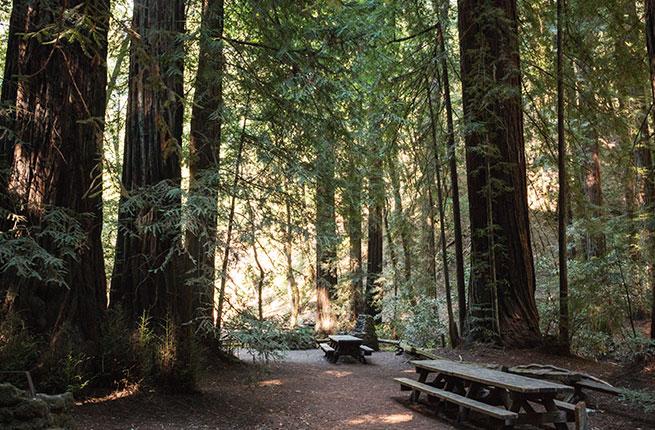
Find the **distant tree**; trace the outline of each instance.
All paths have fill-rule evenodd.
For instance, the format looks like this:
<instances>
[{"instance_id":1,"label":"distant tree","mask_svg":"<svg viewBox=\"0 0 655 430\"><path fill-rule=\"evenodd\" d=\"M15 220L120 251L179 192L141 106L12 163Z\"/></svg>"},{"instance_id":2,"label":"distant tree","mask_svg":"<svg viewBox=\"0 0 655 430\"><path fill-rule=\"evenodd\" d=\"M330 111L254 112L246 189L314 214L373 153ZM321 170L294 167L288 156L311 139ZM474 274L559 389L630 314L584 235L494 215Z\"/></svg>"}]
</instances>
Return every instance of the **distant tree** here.
<instances>
[{"instance_id":1,"label":"distant tree","mask_svg":"<svg viewBox=\"0 0 655 430\"><path fill-rule=\"evenodd\" d=\"M564 71L564 42L563 35L565 12L565 0L557 0L557 58L556 62L557 78L557 124L558 146L558 182L559 186L558 195L558 251L559 273L559 342L565 353L570 353L570 339L569 310L567 237L568 213L568 186L566 168L566 157L567 157L565 136Z\"/></svg>"},{"instance_id":2,"label":"distant tree","mask_svg":"<svg viewBox=\"0 0 655 430\"><path fill-rule=\"evenodd\" d=\"M316 218L315 222L316 232L316 283L317 307L316 330L320 333L327 333L333 331L335 327L335 322L331 307L331 302L336 296L337 273L336 268L337 246L337 238L335 212L335 171L334 144L331 140L331 133L327 136L317 136L316 157L315 163L316 175Z\"/></svg>"},{"instance_id":3,"label":"distant tree","mask_svg":"<svg viewBox=\"0 0 655 430\"><path fill-rule=\"evenodd\" d=\"M471 336L487 341L495 334L503 344L514 346L534 344L540 337L538 314L535 301L535 277L528 214L521 93L521 75L517 26L518 22L516 0L503 0L492 2L484 0L462 0L459 4L459 24L464 116L465 114L468 191L471 229Z\"/></svg>"},{"instance_id":4,"label":"distant tree","mask_svg":"<svg viewBox=\"0 0 655 430\"><path fill-rule=\"evenodd\" d=\"M370 155L367 160L369 173L368 178L368 232L366 278L365 295L366 313L375 316L381 312L381 308L378 304L376 294L379 290L379 279L382 274L383 266L383 208L385 198L383 176L383 156L380 139L382 138L375 129L371 134L373 141L369 143L370 147Z\"/></svg>"}]
</instances>

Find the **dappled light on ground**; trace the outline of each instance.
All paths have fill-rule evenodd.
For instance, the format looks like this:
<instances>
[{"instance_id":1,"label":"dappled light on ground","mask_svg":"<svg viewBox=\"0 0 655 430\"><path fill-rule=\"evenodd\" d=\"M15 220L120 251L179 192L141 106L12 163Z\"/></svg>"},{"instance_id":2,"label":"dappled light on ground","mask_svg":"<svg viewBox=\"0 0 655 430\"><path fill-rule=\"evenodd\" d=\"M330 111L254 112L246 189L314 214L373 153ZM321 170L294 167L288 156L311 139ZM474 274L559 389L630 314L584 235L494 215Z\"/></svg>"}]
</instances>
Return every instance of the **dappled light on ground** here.
<instances>
[{"instance_id":1,"label":"dappled light on ground","mask_svg":"<svg viewBox=\"0 0 655 430\"><path fill-rule=\"evenodd\" d=\"M338 378L346 377L347 376L352 375L352 372L348 371L341 371L333 370L329 370L322 373L324 373L324 374Z\"/></svg>"},{"instance_id":2,"label":"dappled light on ground","mask_svg":"<svg viewBox=\"0 0 655 430\"><path fill-rule=\"evenodd\" d=\"M140 387L138 384L132 384L120 390L113 391L105 396L93 397L89 398L82 402L78 402L77 405L86 404L95 404L107 402L129 397L135 394L139 391Z\"/></svg>"},{"instance_id":3,"label":"dappled light on ground","mask_svg":"<svg viewBox=\"0 0 655 430\"><path fill-rule=\"evenodd\" d=\"M394 414L372 415L366 415L349 420L346 424L353 425L363 425L384 424L389 425L407 423L413 420L413 415L410 413L396 413Z\"/></svg>"},{"instance_id":4,"label":"dappled light on ground","mask_svg":"<svg viewBox=\"0 0 655 430\"><path fill-rule=\"evenodd\" d=\"M262 387L271 386L279 386L283 385L283 382L279 379L273 379L269 380L261 381L258 383L258 386Z\"/></svg>"}]
</instances>

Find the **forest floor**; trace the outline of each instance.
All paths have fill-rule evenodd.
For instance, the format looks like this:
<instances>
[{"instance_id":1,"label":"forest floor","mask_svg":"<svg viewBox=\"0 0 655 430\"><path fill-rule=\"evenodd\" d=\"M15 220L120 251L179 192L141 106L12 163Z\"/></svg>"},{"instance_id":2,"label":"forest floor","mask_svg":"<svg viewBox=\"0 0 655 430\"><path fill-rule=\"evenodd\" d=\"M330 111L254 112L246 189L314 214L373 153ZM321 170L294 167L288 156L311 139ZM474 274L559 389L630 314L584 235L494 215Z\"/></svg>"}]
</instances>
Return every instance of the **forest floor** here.
<instances>
[{"instance_id":1,"label":"forest floor","mask_svg":"<svg viewBox=\"0 0 655 430\"><path fill-rule=\"evenodd\" d=\"M453 424L435 416L425 405L410 405L407 392L401 392L392 377L404 376L415 377L407 356L396 356L391 352L374 353L365 366L353 361L341 361L336 365L326 362L320 350L290 351L282 361L263 365L250 363L245 353L242 362L206 371L200 382L200 392L193 395L166 395L146 390L132 391L128 390L90 398L78 404L74 415L79 429L90 430L132 429L136 430L165 429L320 429L326 428L353 429L394 429L439 430L454 429ZM532 351L505 351L478 348L468 351L437 350L439 355L453 359L509 365L535 363L551 364L588 373L622 386L655 389L655 369L628 369L609 363L599 363L573 358L563 358ZM591 429L655 429L655 418L620 403L617 399L600 395L593 398L597 410L591 417Z\"/></svg>"}]
</instances>

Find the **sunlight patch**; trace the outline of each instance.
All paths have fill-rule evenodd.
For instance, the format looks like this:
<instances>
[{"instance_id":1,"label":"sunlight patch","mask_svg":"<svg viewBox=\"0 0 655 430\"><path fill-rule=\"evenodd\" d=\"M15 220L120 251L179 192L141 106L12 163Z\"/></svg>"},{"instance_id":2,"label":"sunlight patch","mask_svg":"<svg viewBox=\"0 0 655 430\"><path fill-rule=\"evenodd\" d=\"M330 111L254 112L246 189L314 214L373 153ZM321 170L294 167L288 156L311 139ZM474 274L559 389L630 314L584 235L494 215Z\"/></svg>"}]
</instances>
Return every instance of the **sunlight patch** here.
<instances>
[{"instance_id":1,"label":"sunlight patch","mask_svg":"<svg viewBox=\"0 0 655 430\"><path fill-rule=\"evenodd\" d=\"M352 372L348 371L329 370L324 372L325 374L339 378L348 376L352 374Z\"/></svg>"},{"instance_id":2,"label":"sunlight patch","mask_svg":"<svg viewBox=\"0 0 655 430\"><path fill-rule=\"evenodd\" d=\"M269 380L261 381L258 383L258 386L262 387L269 386L279 386L283 385L283 382L279 379L273 379Z\"/></svg>"},{"instance_id":3,"label":"sunlight patch","mask_svg":"<svg viewBox=\"0 0 655 430\"><path fill-rule=\"evenodd\" d=\"M398 414L374 415L366 415L356 418L352 419L346 422L351 425L383 424L397 424L404 423L412 421L413 417L411 413L396 413Z\"/></svg>"},{"instance_id":4,"label":"sunlight patch","mask_svg":"<svg viewBox=\"0 0 655 430\"><path fill-rule=\"evenodd\" d=\"M96 397L90 398L80 402L76 402L76 405L89 404L97 404L109 401L117 400L123 398L131 396L137 393L140 388L139 384L131 384L122 389L114 391L107 395L100 397Z\"/></svg>"}]
</instances>

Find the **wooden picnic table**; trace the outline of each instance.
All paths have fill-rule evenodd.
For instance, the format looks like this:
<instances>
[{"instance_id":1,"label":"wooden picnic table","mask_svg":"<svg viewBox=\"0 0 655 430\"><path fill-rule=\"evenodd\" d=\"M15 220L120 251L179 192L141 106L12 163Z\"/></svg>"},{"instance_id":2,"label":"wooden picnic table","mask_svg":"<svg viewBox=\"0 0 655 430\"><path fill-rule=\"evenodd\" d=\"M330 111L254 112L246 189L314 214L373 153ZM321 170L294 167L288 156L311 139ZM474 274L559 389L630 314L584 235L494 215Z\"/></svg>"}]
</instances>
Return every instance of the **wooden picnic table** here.
<instances>
[{"instance_id":1,"label":"wooden picnic table","mask_svg":"<svg viewBox=\"0 0 655 430\"><path fill-rule=\"evenodd\" d=\"M324 351L326 356L331 362L336 363L341 356L350 356L365 364L365 355L371 355L372 349L364 345L363 344L363 339L350 335L328 335L329 343L320 343L319 347Z\"/></svg>"},{"instance_id":2,"label":"wooden picnic table","mask_svg":"<svg viewBox=\"0 0 655 430\"><path fill-rule=\"evenodd\" d=\"M541 426L552 425L557 429L568 429L568 422L577 423L577 428L586 428L586 410L583 403L577 406L558 401L556 396L574 391L572 387L548 381L531 378L467 364L444 360L415 360L410 363L414 365L419 376L418 381L402 378L396 378L404 390L412 390L412 400L417 401L422 392L431 397L440 399L438 407L442 407L442 402L458 405L458 421L466 418L470 409L494 419L504 428L511 428L515 425L528 424ZM428 381L429 375L435 375L432 380Z\"/></svg>"}]
</instances>

